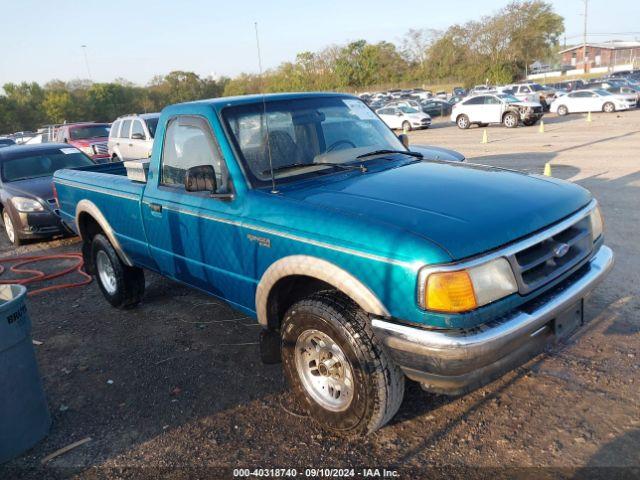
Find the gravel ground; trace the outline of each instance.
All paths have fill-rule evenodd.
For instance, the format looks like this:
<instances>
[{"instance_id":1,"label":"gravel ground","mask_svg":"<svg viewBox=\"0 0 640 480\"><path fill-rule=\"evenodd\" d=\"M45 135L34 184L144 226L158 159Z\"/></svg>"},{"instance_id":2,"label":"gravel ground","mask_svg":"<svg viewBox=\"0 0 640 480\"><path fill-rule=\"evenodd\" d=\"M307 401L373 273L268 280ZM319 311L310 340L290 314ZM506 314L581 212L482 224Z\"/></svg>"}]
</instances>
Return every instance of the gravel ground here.
<instances>
[{"instance_id":1,"label":"gravel ground","mask_svg":"<svg viewBox=\"0 0 640 480\"><path fill-rule=\"evenodd\" d=\"M587 301L585 315L590 324L568 342L489 385L463 397L451 398L425 393L415 384L408 385L404 404L391 424L365 439L350 441L329 436L310 421L289 397L279 365L265 366L259 361L256 323L214 299L154 275L149 275L145 302L135 310L123 312L108 307L95 284L29 298L34 338L43 342L36 350L53 417L50 435L23 456L0 467L0 478L154 478L161 475L176 478L231 477L233 467L259 468L354 467L356 477L366 472L360 468L391 468L404 478L416 478L427 471L432 476L502 478L595 478L637 478L640 474L639 356L640 338L640 249L638 238L640 227L640 111L608 115L597 113L589 124L583 116L547 119L544 134L537 127L512 129L488 127L489 144L481 144L482 129L460 130L442 120L429 130L410 133L412 143L441 145L463 151L469 161L540 173L549 161L554 175L589 188L601 203L605 217L607 242L617 253L616 269ZM29 244L14 251L2 235L0 248L6 255L79 250L76 239ZM41 466L41 459L55 450L88 436L91 441Z\"/></svg>"}]
</instances>

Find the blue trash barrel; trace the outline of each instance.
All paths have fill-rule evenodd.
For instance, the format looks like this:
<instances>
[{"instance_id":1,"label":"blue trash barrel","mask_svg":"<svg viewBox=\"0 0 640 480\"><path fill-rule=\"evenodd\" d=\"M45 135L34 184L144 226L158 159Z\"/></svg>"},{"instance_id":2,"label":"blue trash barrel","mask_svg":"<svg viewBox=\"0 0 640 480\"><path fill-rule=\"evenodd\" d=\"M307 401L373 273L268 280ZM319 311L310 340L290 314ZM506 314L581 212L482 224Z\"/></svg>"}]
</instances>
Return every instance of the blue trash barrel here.
<instances>
[{"instance_id":1,"label":"blue trash barrel","mask_svg":"<svg viewBox=\"0 0 640 480\"><path fill-rule=\"evenodd\" d=\"M25 302L27 289L20 285L0 285L0 464L14 458L34 445L48 433L51 420L38 369L31 337L31 324Z\"/></svg>"}]
</instances>

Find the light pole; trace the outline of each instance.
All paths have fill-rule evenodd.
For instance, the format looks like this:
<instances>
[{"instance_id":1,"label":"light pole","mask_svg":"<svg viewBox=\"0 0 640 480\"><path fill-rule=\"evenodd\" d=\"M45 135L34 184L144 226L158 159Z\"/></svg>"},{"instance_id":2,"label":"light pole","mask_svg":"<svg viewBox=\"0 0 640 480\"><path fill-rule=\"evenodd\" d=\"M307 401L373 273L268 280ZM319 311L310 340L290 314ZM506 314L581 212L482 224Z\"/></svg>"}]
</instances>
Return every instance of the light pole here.
<instances>
[{"instance_id":1,"label":"light pole","mask_svg":"<svg viewBox=\"0 0 640 480\"><path fill-rule=\"evenodd\" d=\"M81 45L81 46L83 53L86 67L89 79L90 80L92 81L92 77L89 65L89 63L86 48L87 50L87 45Z\"/></svg>"},{"instance_id":2,"label":"light pole","mask_svg":"<svg viewBox=\"0 0 640 480\"><path fill-rule=\"evenodd\" d=\"M588 0L584 0L584 19L583 42L583 68L585 75L587 72L587 60L586 56L587 44L587 26L588 4Z\"/></svg>"}]
</instances>

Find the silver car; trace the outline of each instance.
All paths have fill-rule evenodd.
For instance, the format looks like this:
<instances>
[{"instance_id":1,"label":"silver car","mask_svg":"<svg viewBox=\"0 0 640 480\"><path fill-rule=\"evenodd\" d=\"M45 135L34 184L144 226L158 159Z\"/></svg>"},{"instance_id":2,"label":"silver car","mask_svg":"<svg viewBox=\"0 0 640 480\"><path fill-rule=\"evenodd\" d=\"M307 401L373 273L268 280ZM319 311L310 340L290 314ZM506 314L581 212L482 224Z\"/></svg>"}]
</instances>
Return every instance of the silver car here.
<instances>
[{"instance_id":1,"label":"silver car","mask_svg":"<svg viewBox=\"0 0 640 480\"><path fill-rule=\"evenodd\" d=\"M156 129L160 113L149 113L137 115L139 114L126 115L118 118L112 125L108 141L108 151L112 162L148 158L151 154L152 147Z\"/></svg>"}]
</instances>

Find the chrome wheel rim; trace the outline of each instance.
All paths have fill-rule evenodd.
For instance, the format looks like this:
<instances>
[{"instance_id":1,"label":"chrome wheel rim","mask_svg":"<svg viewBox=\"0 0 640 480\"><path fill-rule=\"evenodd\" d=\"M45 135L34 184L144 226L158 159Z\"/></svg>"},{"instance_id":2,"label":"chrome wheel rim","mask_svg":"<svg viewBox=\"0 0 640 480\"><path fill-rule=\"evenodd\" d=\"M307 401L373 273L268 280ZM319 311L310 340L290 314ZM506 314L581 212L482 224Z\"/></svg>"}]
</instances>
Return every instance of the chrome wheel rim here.
<instances>
[{"instance_id":1,"label":"chrome wheel rim","mask_svg":"<svg viewBox=\"0 0 640 480\"><path fill-rule=\"evenodd\" d=\"M10 217L6 211L4 212L3 213L3 219L6 233L9 240L13 243L15 239L15 233L13 225Z\"/></svg>"},{"instance_id":2,"label":"chrome wheel rim","mask_svg":"<svg viewBox=\"0 0 640 480\"><path fill-rule=\"evenodd\" d=\"M614 107L613 105L608 103L608 104L605 105L605 112L610 113L614 111Z\"/></svg>"},{"instance_id":3,"label":"chrome wheel rim","mask_svg":"<svg viewBox=\"0 0 640 480\"><path fill-rule=\"evenodd\" d=\"M353 400L354 392L353 370L342 349L331 337L318 330L306 330L297 338L295 350L295 360L296 368L305 391L324 409L337 412L346 410Z\"/></svg>"},{"instance_id":4,"label":"chrome wheel rim","mask_svg":"<svg viewBox=\"0 0 640 480\"><path fill-rule=\"evenodd\" d=\"M101 284L109 294L114 294L117 289L117 282L113 266L107 254L103 250L99 250L96 256L96 265Z\"/></svg>"},{"instance_id":5,"label":"chrome wheel rim","mask_svg":"<svg viewBox=\"0 0 640 480\"><path fill-rule=\"evenodd\" d=\"M505 118L505 125L508 127L513 127L515 124L515 117L512 115L507 115Z\"/></svg>"},{"instance_id":6,"label":"chrome wheel rim","mask_svg":"<svg viewBox=\"0 0 640 480\"><path fill-rule=\"evenodd\" d=\"M458 123L459 127L464 128L466 128L467 124L467 121L465 117L461 117L458 121Z\"/></svg>"}]
</instances>

